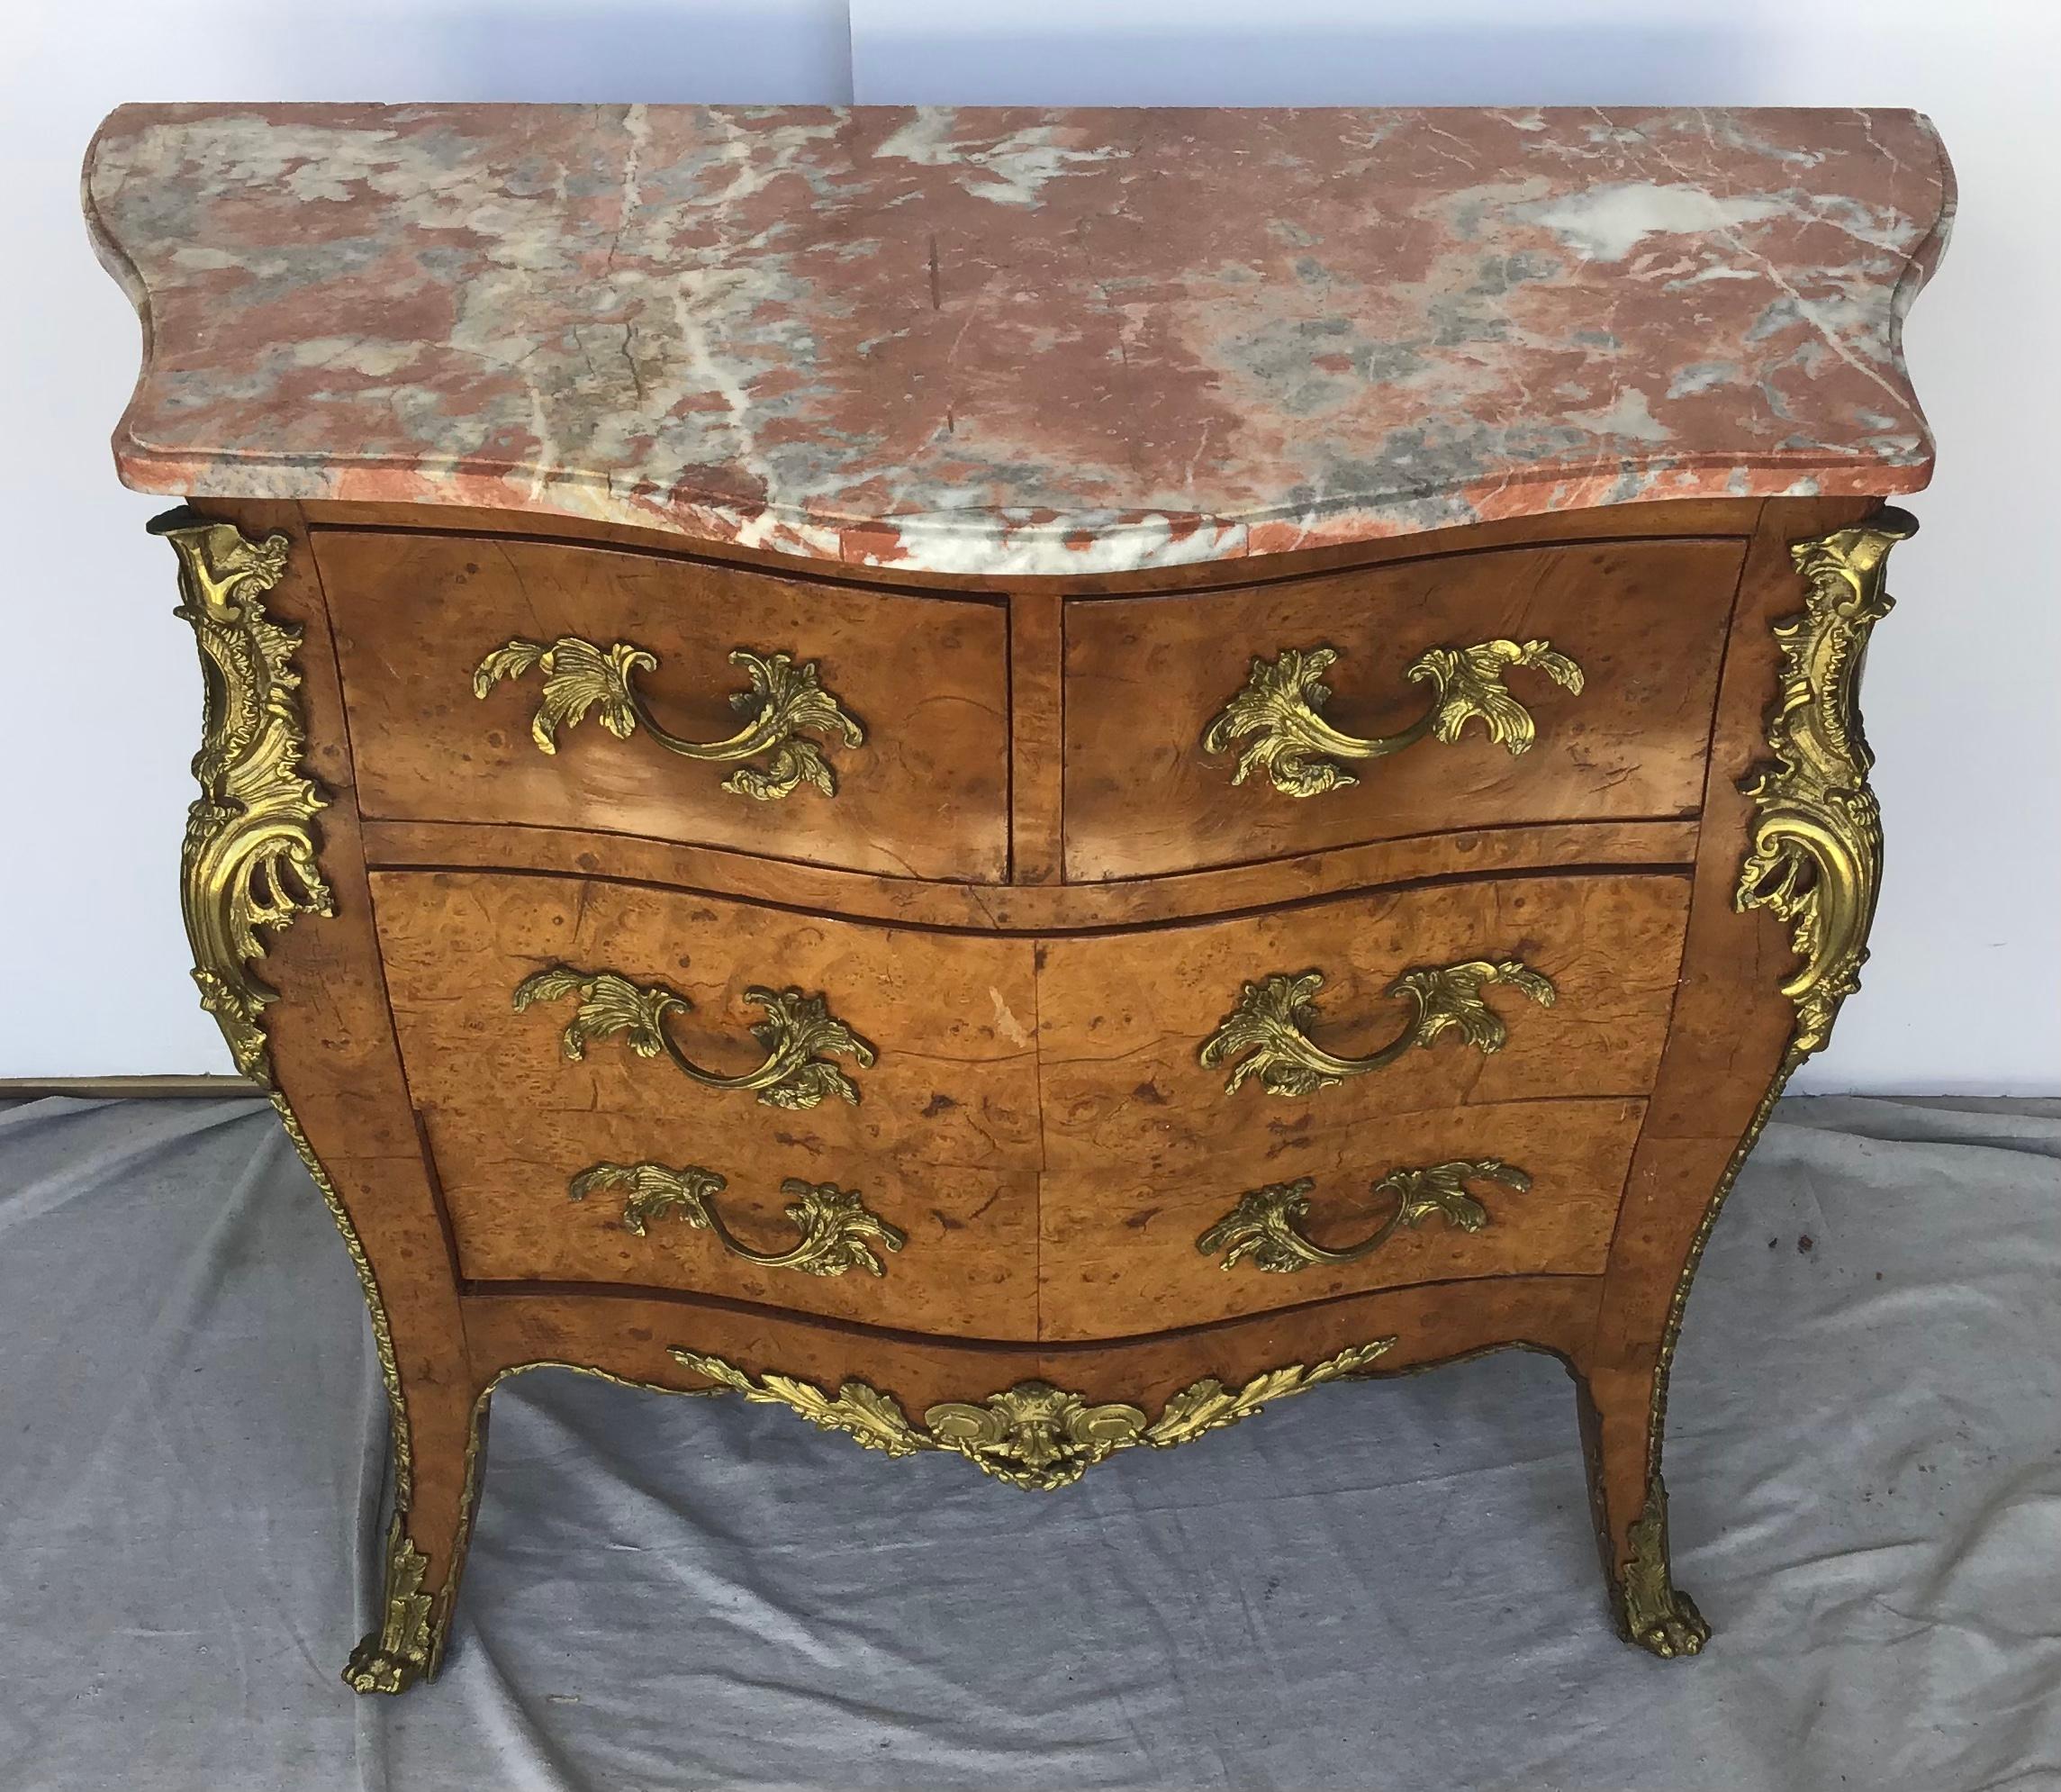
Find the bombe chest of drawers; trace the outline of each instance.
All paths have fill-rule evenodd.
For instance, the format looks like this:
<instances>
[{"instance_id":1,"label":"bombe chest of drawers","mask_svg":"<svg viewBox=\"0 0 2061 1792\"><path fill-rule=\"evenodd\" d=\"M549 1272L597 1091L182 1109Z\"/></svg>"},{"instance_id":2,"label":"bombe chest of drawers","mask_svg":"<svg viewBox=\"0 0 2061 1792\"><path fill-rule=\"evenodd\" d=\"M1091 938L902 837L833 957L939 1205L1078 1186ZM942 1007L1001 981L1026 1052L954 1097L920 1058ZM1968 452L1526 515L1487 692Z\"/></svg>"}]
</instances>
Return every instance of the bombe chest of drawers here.
<instances>
[{"instance_id":1,"label":"bombe chest of drawers","mask_svg":"<svg viewBox=\"0 0 2061 1792\"><path fill-rule=\"evenodd\" d=\"M1522 1344L1571 1371L1614 1615L1629 1639L1663 1656L1695 1652L1707 1626L1671 1579L1659 1455L1666 1382L1691 1275L1725 1192L1778 1091L1857 987L1882 853L1854 691L1908 493L1929 478L1932 447L1901 365L1900 319L1944 245L1952 181L1929 124L1903 112L1071 112L669 107L132 107L107 121L86 170L95 242L145 318L146 368L115 443L126 483L185 501L160 519L207 679L183 891L202 997L313 1172L362 1279L393 1415L384 1616L346 1677L393 1692L435 1670L450 1625L493 1386L542 1363L780 1406L887 1459L939 1451L1019 1489L1121 1472L1315 1386ZM1334 1393L1340 1427L1377 1422Z\"/></svg>"}]
</instances>

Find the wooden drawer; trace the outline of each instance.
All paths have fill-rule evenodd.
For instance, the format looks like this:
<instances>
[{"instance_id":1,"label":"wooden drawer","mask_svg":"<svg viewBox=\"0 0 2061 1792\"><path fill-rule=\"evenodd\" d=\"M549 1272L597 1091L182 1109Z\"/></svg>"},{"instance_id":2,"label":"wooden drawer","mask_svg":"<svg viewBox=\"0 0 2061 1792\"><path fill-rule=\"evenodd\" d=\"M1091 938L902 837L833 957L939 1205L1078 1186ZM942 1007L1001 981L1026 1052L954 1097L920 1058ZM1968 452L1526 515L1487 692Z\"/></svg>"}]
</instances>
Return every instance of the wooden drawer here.
<instances>
[{"instance_id":1,"label":"wooden drawer","mask_svg":"<svg viewBox=\"0 0 2061 1792\"><path fill-rule=\"evenodd\" d=\"M1067 1172L1048 1178L1041 1216L1041 1336L1053 1342L1146 1335L1388 1287L1502 1276L1602 1273L1645 1103L1636 1099L1469 1105L1321 1132L1255 1130L1250 1145L1168 1173L1118 1157L1097 1176Z\"/></svg>"},{"instance_id":2,"label":"wooden drawer","mask_svg":"<svg viewBox=\"0 0 2061 1792\"><path fill-rule=\"evenodd\" d=\"M1148 1189L1274 1181L1303 1139L1356 1127L1371 1141L1401 1115L1561 1097L1641 1097L1652 1088L1674 1001L1689 899L1689 879L1677 874L1568 873L1489 879L1361 895L1203 924L1045 941L1038 983L1040 1080L1048 1191ZM1397 988L1407 976L1423 993L1422 1001Z\"/></svg>"},{"instance_id":3,"label":"wooden drawer","mask_svg":"<svg viewBox=\"0 0 2061 1792\"><path fill-rule=\"evenodd\" d=\"M1698 810L1722 648L1745 545L1726 538L1540 546L1433 558L1238 592L1069 602L1065 611L1065 864L1069 878L1091 882L1253 861L1415 834L1543 821L1683 817ZM1298 771L1292 749L1232 782L1243 756L1271 741L1321 740L1320 724L1360 742L1408 738L1441 705L1450 722L1469 715L1451 742L1430 730L1381 757L1356 758L1311 744ZM1327 764L1358 781L1298 796L1276 785L1325 782ZM1220 751L1205 750L1206 731L1237 701ZM1425 656L1501 644L1476 662ZM1484 705L1505 718L1505 744L1490 738ZM1336 651L1329 665L1282 657L1320 647ZM1533 642L1547 644L1525 664L1501 663Z\"/></svg>"},{"instance_id":4,"label":"wooden drawer","mask_svg":"<svg viewBox=\"0 0 2061 1792\"><path fill-rule=\"evenodd\" d=\"M692 1290L914 1330L985 1336L1034 1335L1037 1133L1031 941L927 934L798 917L675 891L529 874L374 873L373 900L402 1061L441 1185L463 1276L489 1282L600 1282ZM806 1229L783 1216L788 1179L856 1191L866 1209L908 1235L902 1250L870 1244L885 1276L764 1265L732 1252L686 1217L694 1178L651 1173L571 1199L572 1180L601 1164L712 1172L725 1181L710 1204L739 1242L763 1255L793 1250ZM747 991L823 995L826 1014L782 1022ZM514 992L556 967L614 974L637 989L547 981L519 1013ZM737 1078L773 1060L769 1087L707 1087L668 1055L673 1051L701 1073ZM629 1200L658 1194L644 1235L625 1229ZM561 1042L576 1020L589 1033L574 1059ZM649 993L658 985L692 1004L682 1009ZM831 1244L852 1228L824 1221Z\"/></svg>"},{"instance_id":5,"label":"wooden drawer","mask_svg":"<svg viewBox=\"0 0 2061 1792\"><path fill-rule=\"evenodd\" d=\"M633 552L484 537L321 529L314 539L346 690L360 803L369 818L554 825L605 829L899 876L990 882L1007 875L1007 619L999 602L865 592ZM733 749L759 745L750 758L708 762L668 750L652 725L692 746L732 740L761 710L750 693L761 674L794 682L812 662L822 699L798 690L780 715ZM552 729L556 751L542 752L531 730L550 676L555 692L592 700ZM619 642L647 656L628 667L628 686L646 707L640 715L624 709L609 654ZM511 641L532 644L504 660L476 698L475 671ZM738 650L793 662L764 674L730 659ZM834 795L807 781L817 765ZM854 745L835 710L863 731ZM553 648L567 638L600 649Z\"/></svg>"}]
</instances>

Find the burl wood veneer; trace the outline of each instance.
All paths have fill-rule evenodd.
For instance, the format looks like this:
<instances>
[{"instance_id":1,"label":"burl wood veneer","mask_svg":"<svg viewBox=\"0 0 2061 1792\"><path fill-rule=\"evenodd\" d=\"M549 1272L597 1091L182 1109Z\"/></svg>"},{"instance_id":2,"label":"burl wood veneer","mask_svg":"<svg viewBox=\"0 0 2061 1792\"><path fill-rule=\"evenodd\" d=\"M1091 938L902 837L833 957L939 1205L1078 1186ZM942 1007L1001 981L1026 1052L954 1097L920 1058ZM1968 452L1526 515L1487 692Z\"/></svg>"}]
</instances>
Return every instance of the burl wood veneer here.
<instances>
[{"instance_id":1,"label":"burl wood veneer","mask_svg":"<svg viewBox=\"0 0 2061 1792\"><path fill-rule=\"evenodd\" d=\"M1613 1613L1658 1655L1695 1653L1709 1627L1671 1580L1659 1454L1668 1365L1703 1242L1774 1100L1857 986L1881 859L1854 691L1901 511L1932 464L1897 327L1945 243L1952 182L1930 126L1908 113L1181 113L551 107L160 107L117 112L88 156L94 238L146 319L146 369L115 444L124 480L188 502L161 519L209 678L183 892L203 1000L293 1132L363 1279L394 1420L384 1616L346 1678L389 1692L434 1671L449 1631L493 1385L538 1363L775 1403L889 1457L946 1450L1012 1487L1056 1489L1126 1450L1187 1443L1304 1388L1516 1344L1557 1354L1573 1377Z\"/></svg>"}]
</instances>

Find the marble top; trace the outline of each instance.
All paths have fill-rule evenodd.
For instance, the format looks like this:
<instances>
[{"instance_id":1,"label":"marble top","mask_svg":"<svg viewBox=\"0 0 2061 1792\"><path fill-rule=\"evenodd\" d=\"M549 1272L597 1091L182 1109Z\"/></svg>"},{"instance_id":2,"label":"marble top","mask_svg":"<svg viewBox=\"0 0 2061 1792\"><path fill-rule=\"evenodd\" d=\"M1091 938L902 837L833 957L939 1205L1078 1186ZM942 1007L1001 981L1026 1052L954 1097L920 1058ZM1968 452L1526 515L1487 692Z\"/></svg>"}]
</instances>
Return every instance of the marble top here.
<instances>
[{"instance_id":1,"label":"marble top","mask_svg":"<svg viewBox=\"0 0 2061 1792\"><path fill-rule=\"evenodd\" d=\"M113 446L126 484L176 495L461 504L588 517L825 559L959 574L1100 572L1286 551L1554 511L1680 497L1908 493L1928 482L1934 451L1901 357L1900 320L1941 254L1953 207L1952 173L1929 120L1912 112L1833 110L1085 110L648 106L124 106L104 122L87 156L84 198L97 249L145 319L145 367Z\"/></svg>"}]
</instances>

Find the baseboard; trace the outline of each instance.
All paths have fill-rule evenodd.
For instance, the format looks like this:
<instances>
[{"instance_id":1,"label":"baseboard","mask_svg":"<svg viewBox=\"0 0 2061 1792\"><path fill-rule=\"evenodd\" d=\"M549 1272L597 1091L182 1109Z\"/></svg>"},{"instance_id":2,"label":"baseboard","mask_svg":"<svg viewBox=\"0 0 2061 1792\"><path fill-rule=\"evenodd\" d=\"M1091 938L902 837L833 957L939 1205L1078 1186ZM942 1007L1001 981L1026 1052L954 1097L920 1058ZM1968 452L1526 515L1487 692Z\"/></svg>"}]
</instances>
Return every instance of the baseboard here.
<instances>
[{"instance_id":1,"label":"baseboard","mask_svg":"<svg viewBox=\"0 0 2061 1792\"><path fill-rule=\"evenodd\" d=\"M236 1074L95 1076L64 1078L0 1078L0 1101L59 1097L126 1099L259 1096L263 1092L254 1082Z\"/></svg>"}]
</instances>

